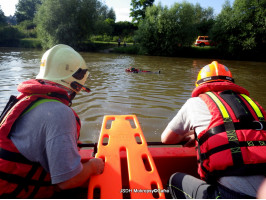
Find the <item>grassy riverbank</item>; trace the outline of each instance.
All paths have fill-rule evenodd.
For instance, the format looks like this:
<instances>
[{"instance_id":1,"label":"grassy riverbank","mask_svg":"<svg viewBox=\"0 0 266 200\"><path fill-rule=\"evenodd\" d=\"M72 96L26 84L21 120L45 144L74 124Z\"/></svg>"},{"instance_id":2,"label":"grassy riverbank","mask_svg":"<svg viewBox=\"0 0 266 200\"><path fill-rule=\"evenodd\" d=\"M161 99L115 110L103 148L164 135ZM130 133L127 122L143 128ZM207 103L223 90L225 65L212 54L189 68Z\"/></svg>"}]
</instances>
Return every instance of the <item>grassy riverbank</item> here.
<instances>
[{"instance_id":1,"label":"grassy riverbank","mask_svg":"<svg viewBox=\"0 0 266 200\"><path fill-rule=\"evenodd\" d=\"M24 38L22 39L12 39L3 41L0 43L0 47L10 47L27 48L35 48L40 49L42 48L41 43L38 39L34 38Z\"/></svg>"},{"instance_id":2,"label":"grassy riverbank","mask_svg":"<svg viewBox=\"0 0 266 200\"><path fill-rule=\"evenodd\" d=\"M217 47L200 47L193 46L189 47L181 47L177 49L174 53L172 57L176 57L195 58L203 58L220 59L233 60L254 61L259 61L264 62L266 61L265 52L266 51L252 52L247 52L245 53L241 52L241 53L237 55L233 55L220 49ZM147 55L147 53L137 45L129 45L125 47L116 48L113 49L113 52L117 53L134 54Z\"/></svg>"},{"instance_id":3,"label":"grassy riverbank","mask_svg":"<svg viewBox=\"0 0 266 200\"><path fill-rule=\"evenodd\" d=\"M42 47L41 42L39 39L35 38L24 38L22 39L10 42L7 41L6 43L0 44L0 46L5 47L10 47L29 48L34 48L41 49ZM96 41L92 42L88 41L85 41L84 43L80 45L79 50L84 51L98 51L110 48L113 48L117 46L115 43L111 42L100 42Z\"/></svg>"},{"instance_id":4,"label":"grassy riverbank","mask_svg":"<svg viewBox=\"0 0 266 200\"><path fill-rule=\"evenodd\" d=\"M40 49L42 48L41 43L38 39L34 38L23 38L25 39L21 39L19 42L19 47L24 48L36 48Z\"/></svg>"},{"instance_id":5,"label":"grassy riverbank","mask_svg":"<svg viewBox=\"0 0 266 200\"><path fill-rule=\"evenodd\" d=\"M232 55L227 52L223 52L223 51L216 47L198 47L192 46L190 47L181 47L176 50L173 55L174 57L205 58L219 59L238 60L242 60L261 61L265 63L266 59L263 52L249 52L248 54ZM138 44L134 45L133 43L128 43L125 47L122 43L119 48L116 42L91 41L86 41L80 45L79 49L80 51L95 52L114 53L125 54L148 55ZM40 40L33 38L24 38L19 40L4 44L1 44L1 46L9 47L30 48L35 48L40 49L42 48Z\"/></svg>"}]
</instances>

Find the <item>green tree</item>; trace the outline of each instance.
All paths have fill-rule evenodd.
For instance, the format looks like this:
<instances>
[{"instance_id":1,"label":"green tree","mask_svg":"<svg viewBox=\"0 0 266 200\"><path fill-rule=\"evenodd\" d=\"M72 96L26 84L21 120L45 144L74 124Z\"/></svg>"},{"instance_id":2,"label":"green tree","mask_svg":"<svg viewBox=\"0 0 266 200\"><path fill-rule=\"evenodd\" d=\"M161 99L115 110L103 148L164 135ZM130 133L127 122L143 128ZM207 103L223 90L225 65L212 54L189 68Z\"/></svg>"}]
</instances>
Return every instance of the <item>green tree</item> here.
<instances>
[{"instance_id":1,"label":"green tree","mask_svg":"<svg viewBox=\"0 0 266 200\"><path fill-rule=\"evenodd\" d=\"M15 15L18 23L19 23L26 20L33 20L35 15L37 11L38 6L41 5L42 1L43 0L19 0L18 4L16 6L16 10Z\"/></svg>"},{"instance_id":2,"label":"green tree","mask_svg":"<svg viewBox=\"0 0 266 200\"><path fill-rule=\"evenodd\" d=\"M12 16L12 15L8 16L6 18L8 24L15 25L17 24L15 15Z\"/></svg>"},{"instance_id":3,"label":"green tree","mask_svg":"<svg viewBox=\"0 0 266 200\"><path fill-rule=\"evenodd\" d=\"M225 3L221 12L217 17L215 24L212 31L213 39L216 40L220 47L223 51L234 56L247 55L254 54L260 54L265 51L266 31L266 1L252 0L235 0L235 1L232 7L228 1Z\"/></svg>"},{"instance_id":4,"label":"green tree","mask_svg":"<svg viewBox=\"0 0 266 200\"><path fill-rule=\"evenodd\" d=\"M7 25L6 24L6 18L3 11L2 10L0 5L0 27L3 26Z\"/></svg>"},{"instance_id":5,"label":"green tree","mask_svg":"<svg viewBox=\"0 0 266 200\"><path fill-rule=\"evenodd\" d=\"M108 18L113 20L116 21L116 14L114 10L113 9L112 7L108 12L107 15L107 20Z\"/></svg>"},{"instance_id":6,"label":"green tree","mask_svg":"<svg viewBox=\"0 0 266 200\"><path fill-rule=\"evenodd\" d=\"M210 35L210 33L215 21L214 19L213 8L209 7L206 9L202 8L198 2L195 6L195 23L197 30L197 35Z\"/></svg>"},{"instance_id":7,"label":"green tree","mask_svg":"<svg viewBox=\"0 0 266 200\"><path fill-rule=\"evenodd\" d=\"M18 46L19 40L22 36L22 35L18 30L16 27L11 26L7 26L7 22L8 18L4 15L4 13L1 8L1 5L0 7L0 46Z\"/></svg>"},{"instance_id":8,"label":"green tree","mask_svg":"<svg viewBox=\"0 0 266 200\"><path fill-rule=\"evenodd\" d=\"M0 46L18 46L19 42L19 40L22 36L18 29L12 26L0 26Z\"/></svg>"},{"instance_id":9,"label":"green tree","mask_svg":"<svg viewBox=\"0 0 266 200\"><path fill-rule=\"evenodd\" d=\"M124 37L125 36L129 36L134 34L134 33L137 29L137 27L133 25L133 23L126 21L121 21L114 24L114 30L113 35Z\"/></svg>"},{"instance_id":10,"label":"green tree","mask_svg":"<svg viewBox=\"0 0 266 200\"><path fill-rule=\"evenodd\" d=\"M36 16L37 28L38 36L41 40L43 48L48 48L56 44L61 43L67 44L73 47L78 48L95 30L95 25L99 17L98 12L102 7L102 3L96 0L45 0L41 7L39 9Z\"/></svg>"},{"instance_id":11,"label":"green tree","mask_svg":"<svg viewBox=\"0 0 266 200\"><path fill-rule=\"evenodd\" d=\"M130 13L130 17L132 17L132 22L135 23L139 24L140 20L144 19L145 17L146 8L152 6L154 2L154 0L131 0L131 4L129 4L133 7L129 10L131 11Z\"/></svg>"},{"instance_id":12,"label":"green tree","mask_svg":"<svg viewBox=\"0 0 266 200\"><path fill-rule=\"evenodd\" d=\"M103 35L101 36L108 35L112 35L113 31L113 27L115 22L114 21L113 19L107 18L107 19L103 21L104 20L98 20L96 23L95 30L94 34Z\"/></svg>"},{"instance_id":13,"label":"green tree","mask_svg":"<svg viewBox=\"0 0 266 200\"><path fill-rule=\"evenodd\" d=\"M190 47L194 41L197 34L197 29L196 24L200 21L197 17L196 12L196 8L194 5L187 2L181 3L176 3L170 8L166 7L162 7L161 4L147 8L146 12L146 16L144 20L140 23L139 28L136 35L136 39L140 44L143 50L150 54L157 55L175 55L180 47Z\"/></svg>"},{"instance_id":14,"label":"green tree","mask_svg":"<svg viewBox=\"0 0 266 200\"><path fill-rule=\"evenodd\" d=\"M116 18L116 15L114 10L112 9L114 8L109 9L106 5L102 5L98 10L98 12L100 20L104 20L103 21L109 18L114 20L115 22Z\"/></svg>"},{"instance_id":15,"label":"green tree","mask_svg":"<svg viewBox=\"0 0 266 200\"><path fill-rule=\"evenodd\" d=\"M102 5L98 10L98 14L99 16L95 26L95 30L94 34L98 34L103 36L104 35L112 35L113 31L114 28L113 28L116 18L116 16L114 10L111 8L110 10L106 5Z\"/></svg>"}]
</instances>

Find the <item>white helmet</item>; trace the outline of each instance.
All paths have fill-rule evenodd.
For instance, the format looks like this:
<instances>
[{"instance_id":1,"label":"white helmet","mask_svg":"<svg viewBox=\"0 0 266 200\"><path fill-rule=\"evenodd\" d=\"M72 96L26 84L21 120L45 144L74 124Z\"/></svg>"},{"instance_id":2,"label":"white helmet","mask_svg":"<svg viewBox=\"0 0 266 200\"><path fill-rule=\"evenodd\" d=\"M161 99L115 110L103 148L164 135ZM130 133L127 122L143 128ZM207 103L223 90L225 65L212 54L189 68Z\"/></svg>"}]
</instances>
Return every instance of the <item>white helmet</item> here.
<instances>
[{"instance_id":1,"label":"white helmet","mask_svg":"<svg viewBox=\"0 0 266 200\"><path fill-rule=\"evenodd\" d=\"M78 93L82 89L88 92L91 90L84 86L86 80L89 75L88 69L84 60L79 53L69 46L60 44L53 47L45 52L42 58L40 67L40 71L36 78L37 79L42 79L51 81L57 83L66 87Z\"/></svg>"}]
</instances>

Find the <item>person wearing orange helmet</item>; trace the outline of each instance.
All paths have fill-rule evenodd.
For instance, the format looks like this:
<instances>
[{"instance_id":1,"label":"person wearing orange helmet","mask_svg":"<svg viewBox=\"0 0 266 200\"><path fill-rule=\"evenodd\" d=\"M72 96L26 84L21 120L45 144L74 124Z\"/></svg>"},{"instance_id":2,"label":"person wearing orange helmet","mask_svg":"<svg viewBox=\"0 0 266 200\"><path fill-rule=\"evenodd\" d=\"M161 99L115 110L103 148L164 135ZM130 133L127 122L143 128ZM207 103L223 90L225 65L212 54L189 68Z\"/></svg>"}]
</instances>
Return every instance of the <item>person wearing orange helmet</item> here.
<instances>
[{"instance_id":1,"label":"person wearing orange helmet","mask_svg":"<svg viewBox=\"0 0 266 200\"><path fill-rule=\"evenodd\" d=\"M265 120L266 114L265 110L256 102L251 99L247 90L236 84L229 69L215 60L201 69L198 75L195 88L192 93L192 98L188 99L176 115L171 121L161 135L162 142L166 144L172 144L184 142L186 147L197 146L198 172L201 179L182 173L177 172L170 177L169 182L169 186L170 192L173 198L198 198L202 199L207 198L255 198L260 185L263 181L265 177L266 157L266 124Z\"/></svg>"},{"instance_id":2,"label":"person wearing orange helmet","mask_svg":"<svg viewBox=\"0 0 266 200\"><path fill-rule=\"evenodd\" d=\"M11 97L0 117L0 198L49 198L53 196L56 191L65 190L83 186L92 175L97 175L103 172L104 166L103 160L95 157L87 162L82 163L77 144L79 137L81 124L78 116L74 110L70 107L75 95L82 90L88 92L91 90L85 86L85 82L89 74L86 64L81 55L68 45L59 44L46 51L41 59L40 71L36 78L22 82L18 87L19 96L11 96Z\"/></svg>"}]
</instances>

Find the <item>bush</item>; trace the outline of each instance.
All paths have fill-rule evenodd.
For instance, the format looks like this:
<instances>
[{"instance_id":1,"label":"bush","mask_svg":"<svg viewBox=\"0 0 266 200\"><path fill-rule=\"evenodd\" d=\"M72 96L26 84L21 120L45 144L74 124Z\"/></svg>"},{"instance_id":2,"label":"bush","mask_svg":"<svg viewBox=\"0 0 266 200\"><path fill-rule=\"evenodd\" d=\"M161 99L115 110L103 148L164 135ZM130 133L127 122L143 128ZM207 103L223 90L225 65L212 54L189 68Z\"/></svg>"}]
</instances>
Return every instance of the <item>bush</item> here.
<instances>
[{"instance_id":1,"label":"bush","mask_svg":"<svg viewBox=\"0 0 266 200\"><path fill-rule=\"evenodd\" d=\"M228 54L235 58L240 59L247 59L247 57L254 58L260 57L263 58L263 51L265 55L266 39L266 33L265 29L266 23L266 3L265 1L249 0L250 1L235 0L232 7L228 1L225 3L221 12L217 17L214 26L212 30L212 39L219 44L219 48Z\"/></svg>"},{"instance_id":2,"label":"bush","mask_svg":"<svg viewBox=\"0 0 266 200\"><path fill-rule=\"evenodd\" d=\"M6 26L4 27L0 27L0 46L7 46L14 47L19 45L19 39L23 37L23 35L18 29L11 26Z\"/></svg>"},{"instance_id":3,"label":"bush","mask_svg":"<svg viewBox=\"0 0 266 200\"><path fill-rule=\"evenodd\" d=\"M37 38L36 24L33 21L27 20L20 23L20 24L16 26L21 33L22 33L25 38Z\"/></svg>"},{"instance_id":4,"label":"bush","mask_svg":"<svg viewBox=\"0 0 266 200\"><path fill-rule=\"evenodd\" d=\"M134 43L134 40L132 36L127 36L123 38L123 42L124 41L128 43Z\"/></svg>"},{"instance_id":5,"label":"bush","mask_svg":"<svg viewBox=\"0 0 266 200\"><path fill-rule=\"evenodd\" d=\"M42 48L40 40L33 38L23 38L25 39L21 39L19 43L19 47L26 48Z\"/></svg>"},{"instance_id":6,"label":"bush","mask_svg":"<svg viewBox=\"0 0 266 200\"><path fill-rule=\"evenodd\" d=\"M118 42L119 36L113 36L112 42Z\"/></svg>"},{"instance_id":7,"label":"bush","mask_svg":"<svg viewBox=\"0 0 266 200\"><path fill-rule=\"evenodd\" d=\"M193 43L196 32L194 24L194 19L193 12L194 14L194 9L193 5L185 2L182 4L175 3L173 7L169 9L160 5L147 8L146 12L146 16L144 20L140 23L139 28L136 35L136 39L144 49L146 49L149 54L154 55L160 55L169 56L173 55L177 48L179 44L182 46L189 46Z\"/></svg>"},{"instance_id":8,"label":"bush","mask_svg":"<svg viewBox=\"0 0 266 200\"><path fill-rule=\"evenodd\" d=\"M101 35L94 35L92 36L91 36L90 40L93 41L103 41L103 36Z\"/></svg>"}]
</instances>

